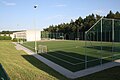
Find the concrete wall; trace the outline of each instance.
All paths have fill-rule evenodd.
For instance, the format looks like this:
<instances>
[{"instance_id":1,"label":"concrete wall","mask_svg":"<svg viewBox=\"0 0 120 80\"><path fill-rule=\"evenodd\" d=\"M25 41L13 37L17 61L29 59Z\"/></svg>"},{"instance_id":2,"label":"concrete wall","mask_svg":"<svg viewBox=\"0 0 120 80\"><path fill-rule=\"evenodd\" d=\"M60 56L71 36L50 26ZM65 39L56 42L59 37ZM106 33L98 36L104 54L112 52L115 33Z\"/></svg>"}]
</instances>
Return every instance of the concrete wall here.
<instances>
[{"instance_id":1,"label":"concrete wall","mask_svg":"<svg viewBox=\"0 0 120 80\"><path fill-rule=\"evenodd\" d=\"M13 33L13 37L16 38L26 39L26 31L19 31L21 32L17 32Z\"/></svg>"},{"instance_id":2,"label":"concrete wall","mask_svg":"<svg viewBox=\"0 0 120 80\"><path fill-rule=\"evenodd\" d=\"M26 37L27 41L36 41L34 40L38 41L41 40L41 31L39 30L27 30L26 33Z\"/></svg>"},{"instance_id":3,"label":"concrete wall","mask_svg":"<svg viewBox=\"0 0 120 80\"><path fill-rule=\"evenodd\" d=\"M15 35L11 34L10 35L13 41L14 36Z\"/></svg>"},{"instance_id":4,"label":"concrete wall","mask_svg":"<svg viewBox=\"0 0 120 80\"><path fill-rule=\"evenodd\" d=\"M14 38L18 38L25 39L28 41L36 41L34 40L38 41L41 40L41 31L39 30L26 30L22 31L13 33L13 35L11 35L12 39Z\"/></svg>"}]
</instances>

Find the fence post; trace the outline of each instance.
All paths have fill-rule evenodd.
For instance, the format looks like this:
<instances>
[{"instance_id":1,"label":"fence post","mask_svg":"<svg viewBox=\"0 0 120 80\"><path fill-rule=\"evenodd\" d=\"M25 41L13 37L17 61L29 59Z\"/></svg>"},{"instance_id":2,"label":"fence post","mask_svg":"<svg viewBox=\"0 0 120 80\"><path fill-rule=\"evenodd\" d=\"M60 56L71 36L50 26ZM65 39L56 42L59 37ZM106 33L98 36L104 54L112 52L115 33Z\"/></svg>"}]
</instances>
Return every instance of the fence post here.
<instances>
[{"instance_id":1,"label":"fence post","mask_svg":"<svg viewBox=\"0 0 120 80\"><path fill-rule=\"evenodd\" d=\"M114 59L113 60L114 55L113 53L114 51L114 19L112 19L112 62Z\"/></svg>"},{"instance_id":2,"label":"fence post","mask_svg":"<svg viewBox=\"0 0 120 80\"><path fill-rule=\"evenodd\" d=\"M101 67L102 65L102 38L103 40L102 35L102 31L103 33L102 28L102 18L101 20L101 52L100 61Z\"/></svg>"},{"instance_id":3,"label":"fence post","mask_svg":"<svg viewBox=\"0 0 120 80\"><path fill-rule=\"evenodd\" d=\"M87 41L86 37L87 33L85 31L85 37L84 35L85 39L85 69L87 69L87 55L86 51L87 45Z\"/></svg>"}]
</instances>

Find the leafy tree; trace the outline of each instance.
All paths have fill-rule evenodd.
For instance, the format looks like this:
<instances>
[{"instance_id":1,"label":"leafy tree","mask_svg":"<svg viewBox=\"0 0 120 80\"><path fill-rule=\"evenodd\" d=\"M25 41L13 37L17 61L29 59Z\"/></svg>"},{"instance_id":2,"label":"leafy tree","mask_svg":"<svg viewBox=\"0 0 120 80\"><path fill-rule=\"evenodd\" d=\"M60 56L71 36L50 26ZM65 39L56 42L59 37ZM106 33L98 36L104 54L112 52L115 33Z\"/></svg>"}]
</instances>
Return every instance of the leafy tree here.
<instances>
[{"instance_id":1,"label":"leafy tree","mask_svg":"<svg viewBox=\"0 0 120 80\"><path fill-rule=\"evenodd\" d=\"M76 36L78 32L84 32L91 28L102 16L101 16L97 14L93 15L95 14L91 14L91 15L86 16L84 19L80 17L74 21L74 20L71 19L69 23L63 23L56 25L51 25L47 28L43 30L45 31L52 32L58 32L66 34L69 34L74 33ZM103 17L107 18L111 18L120 19L120 13L117 11L115 14L111 11L107 14L108 15Z\"/></svg>"},{"instance_id":2,"label":"leafy tree","mask_svg":"<svg viewBox=\"0 0 120 80\"><path fill-rule=\"evenodd\" d=\"M114 18L114 14L111 10L107 15L106 17L109 18Z\"/></svg>"},{"instance_id":3,"label":"leafy tree","mask_svg":"<svg viewBox=\"0 0 120 80\"><path fill-rule=\"evenodd\" d=\"M96 20L99 20L102 16L96 14Z\"/></svg>"},{"instance_id":4,"label":"leafy tree","mask_svg":"<svg viewBox=\"0 0 120 80\"><path fill-rule=\"evenodd\" d=\"M115 14L114 18L116 19L120 19L120 13L117 11Z\"/></svg>"}]
</instances>

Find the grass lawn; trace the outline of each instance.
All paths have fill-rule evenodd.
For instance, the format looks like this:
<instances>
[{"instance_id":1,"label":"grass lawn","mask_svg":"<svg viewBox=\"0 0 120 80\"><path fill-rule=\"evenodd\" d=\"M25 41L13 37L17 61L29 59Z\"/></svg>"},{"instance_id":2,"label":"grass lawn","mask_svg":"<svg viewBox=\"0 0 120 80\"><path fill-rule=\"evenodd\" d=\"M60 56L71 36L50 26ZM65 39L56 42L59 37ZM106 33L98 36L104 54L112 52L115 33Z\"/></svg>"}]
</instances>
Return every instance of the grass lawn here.
<instances>
[{"instance_id":1,"label":"grass lawn","mask_svg":"<svg viewBox=\"0 0 120 80\"><path fill-rule=\"evenodd\" d=\"M49 67L32 56L28 55L23 51L20 51L16 50L14 46L16 46L10 42L12 41L0 41L0 63L1 63L8 74L11 80L56 80L58 79L65 80L66 78Z\"/></svg>"}]
</instances>

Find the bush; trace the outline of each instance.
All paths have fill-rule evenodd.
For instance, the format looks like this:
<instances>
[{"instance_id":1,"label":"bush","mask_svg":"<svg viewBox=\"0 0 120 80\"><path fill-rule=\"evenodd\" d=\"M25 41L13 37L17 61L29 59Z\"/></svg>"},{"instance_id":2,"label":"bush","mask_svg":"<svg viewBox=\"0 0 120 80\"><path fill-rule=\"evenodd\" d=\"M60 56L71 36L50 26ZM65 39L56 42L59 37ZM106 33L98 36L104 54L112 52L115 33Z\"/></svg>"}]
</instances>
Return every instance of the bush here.
<instances>
[{"instance_id":1,"label":"bush","mask_svg":"<svg viewBox=\"0 0 120 80\"><path fill-rule=\"evenodd\" d=\"M0 40L4 40L4 36L0 36Z\"/></svg>"},{"instance_id":2,"label":"bush","mask_svg":"<svg viewBox=\"0 0 120 80\"><path fill-rule=\"evenodd\" d=\"M13 42L22 42L20 41L25 42L26 40L26 39L14 38L13 37Z\"/></svg>"},{"instance_id":3,"label":"bush","mask_svg":"<svg viewBox=\"0 0 120 80\"><path fill-rule=\"evenodd\" d=\"M9 36L0 36L0 40L10 40L13 39Z\"/></svg>"},{"instance_id":4,"label":"bush","mask_svg":"<svg viewBox=\"0 0 120 80\"><path fill-rule=\"evenodd\" d=\"M12 42L13 40L13 42L17 42L17 38L13 38Z\"/></svg>"},{"instance_id":5,"label":"bush","mask_svg":"<svg viewBox=\"0 0 120 80\"><path fill-rule=\"evenodd\" d=\"M4 39L6 40L10 40L13 39L9 36L4 36Z\"/></svg>"}]
</instances>

